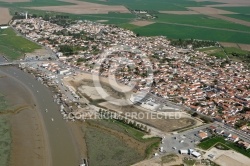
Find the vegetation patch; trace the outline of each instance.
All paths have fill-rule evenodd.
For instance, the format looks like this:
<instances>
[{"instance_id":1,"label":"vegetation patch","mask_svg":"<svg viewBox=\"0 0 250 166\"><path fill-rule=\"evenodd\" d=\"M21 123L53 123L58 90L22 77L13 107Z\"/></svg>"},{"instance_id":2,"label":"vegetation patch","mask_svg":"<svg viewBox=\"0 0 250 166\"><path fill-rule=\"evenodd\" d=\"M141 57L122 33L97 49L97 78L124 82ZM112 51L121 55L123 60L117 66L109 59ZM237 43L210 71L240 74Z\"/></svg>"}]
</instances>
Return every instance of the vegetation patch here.
<instances>
[{"instance_id":1,"label":"vegetation patch","mask_svg":"<svg viewBox=\"0 0 250 166\"><path fill-rule=\"evenodd\" d=\"M10 125L8 121L8 116L1 115L0 118L0 150L0 165L2 166L9 165L10 154L11 148L11 130Z\"/></svg>"},{"instance_id":2,"label":"vegetation patch","mask_svg":"<svg viewBox=\"0 0 250 166\"><path fill-rule=\"evenodd\" d=\"M30 53L42 47L26 39L21 36L17 35L13 29L9 28L8 29L0 30L0 53L6 55L8 58L13 60L16 59L20 58L20 57L25 55L25 53Z\"/></svg>"},{"instance_id":3,"label":"vegetation patch","mask_svg":"<svg viewBox=\"0 0 250 166\"><path fill-rule=\"evenodd\" d=\"M159 144L161 139L159 138L151 138L143 139L144 133L121 122L114 120L88 120L86 126L83 130L85 131L85 135L89 153L89 163L92 165L110 165L108 166L117 165L130 165L140 161L151 155L154 150L158 149ZM96 142L99 142L97 146Z\"/></svg>"},{"instance_id":4,"label":"vegetation patch","mask_svg":"<svg viewBox=\"0 0 250 166\"><path fill-rule=\"evenodd\" d=\"M6 101L4 96L0 94L0 113L6 110L8 106L8 105Z\"/></svg>"},{"instance_id":5,"label":"vegetation patch","mask_svg":"<svg viewBox=\"0 0 250 166\"><path fill-rule=\"evenodd\" d=\"M207 150L214 146L218 143L222 144L227 147L232 149L248 157L250 157L250 149L246 150L242 147L237 146L237 144L233 142L225 140L225 138L220 136L214 136L203 140L199 145L198 143L198 147L203 148L201 149Z\"/></svg>"},{"instance_id":6,"label":"vegetation patch","mask_svg":"<svg viewBox=\"0 0 250 166\"><path fill-rule=\"evenodd\" d=\"M218 143L214 146L218 149L223 150L228 150L231 149L227 146L221 143Z\"/></svg>"},{"instance_id":7,"label":"vegetation patch","mask_svg":"<svg viewBox=\"0 0 250 166\"><path fill-rule=\"evenodd\" d=\"M86 130L86 141L88 149L88 154L89 164L92 165L107 166L105 165L114 166L118 166L116 165L124 166L133 164L143 159L143 156L139 154L136 150L132 148L127 146L125 143L115 136L101 130L95 128L89 127Z\"/></svg>"},{"instance_id":8,"label":"vegetation patch","mask_svg":"<svg viewBox=\"0 0 250 166\"><path fill-rule=\"evenodd\" d=\"M167 163L173 162L177 160L178 156L175 154L168 154L168 155L161 157L161 162L162 164Z\"/></svg>"},{"instance_id":9,"label":"vegetation patch","mask_svg":"<svg viewBox=\"0 0 250 166\"><path fill-rule=\"evenodd\" d=\"M196 162L196 160L190 158L186 158L186 156L183 160L183 163L188 166L194 166Z\"/></svg>"}]
</instances>

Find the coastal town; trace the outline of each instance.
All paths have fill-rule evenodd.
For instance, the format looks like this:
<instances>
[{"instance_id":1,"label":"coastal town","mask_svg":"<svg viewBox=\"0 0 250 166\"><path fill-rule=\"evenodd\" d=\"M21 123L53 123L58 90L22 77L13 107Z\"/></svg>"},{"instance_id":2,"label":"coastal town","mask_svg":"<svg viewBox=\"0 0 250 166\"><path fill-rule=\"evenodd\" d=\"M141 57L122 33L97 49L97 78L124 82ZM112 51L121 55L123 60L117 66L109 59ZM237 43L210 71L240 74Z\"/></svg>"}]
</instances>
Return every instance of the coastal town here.
<instances>
[{"instance_id":1,"label":"coastal town","mask_svg":"<svg viewBox=\"0 0 250 166\"><path fill-rule=\"evenodd\" d=\"M213 117L226 124L233 126L239 121L247 121L250 115L248 109L250 106L250 73L243 63L231 61L227 59L219 59L191 49L184 49L171 46L166 38L162 37L138 37L133 32L116 27L88 21L77 21L73 24L65 28L61 26L45 21L41 18L33 18L29 19L14 20L11 25L27 37L35 41L52 49L56 54L61 64L49 63L41 64L54 74L63 74L65 75L74 74L70 71L75 68L79 71L92 73L96 72L93 66L97 63L103 63L100 75L106 77L108 76L109 72L115 72L109 69L112 58L119 57L125 57L131 60L123 64L115 74L116 79L122 83L127 84L132 80L137 81L134 92L147 90L149 88L151 93L179 104L182 104L200 113ZM149 64L143 64L141 54L146 55L151 60L153 73L153 79L152 86L148 87L147 82L149 70ZM111 50L116 45L120 45L138 49L144 53L132 53L128 51ZM112 53L106 61L102 62L98 61L99 53L104 50L109 48ZM67 47L75 47L77 51L70 50L71 52L63 52L62 46ZM247 125L240 126L242 130L248 131ZM131 67L133 63L137 65Z\"/></svg>"},{"instance_id":2,"label":"coastal town","mask_svg":"<svg viewBox=\"0 0 250 166\"><path fill-rule=\"evenodd\" d=\"M69 107L72 112L74 107L79 110L83 107L100 112L100 108L86 103L87 107L83 104L86 100L74 87L69 85L66 79L76 80L79 76L95 75L103 78L107 78L111 77L116 79L118 83L131 88L132 93L128 97L130 104L139 105L141 108L153 113L182 112L204 116L215 122L197 127L174 135L163 135L159 128L148 126L142 123L137 123L147 126L151 133L162 137L159 153L155 153L154 156L168 152L178 153L196 158L201 158L202 152L194 149L198 143L214 134L220 137L223 137L246 150L250 148L250 141L249 137L250 133L249 121L250 115L250 73L248 68L243 62L226 59L217 58L198 51L194 50L191 45L187 48L180 48L172 46L167 38L162 36L154 37L141 37L129 30L123 29L113 25L108 25L84 20L74 21L65 26L57 24L52 19L47 21L42 18L28 18L24 19L16 19L11 22L11 26L22 35L28 39L46 47L53 51L54 54L42 57L33 56L26 56L19 61L20 67L36 75L38 80L44 82L49 86L57 86L59 94L54 96L54 101L61 105L61 112L64 118L68 121L68 112L64 104ZM206 158L212 159L213 155L208 152ZM77 106L70 104L77 103L81 101ZM70 119L74 121L77 119Z\"/></svg>"}]
</instances>

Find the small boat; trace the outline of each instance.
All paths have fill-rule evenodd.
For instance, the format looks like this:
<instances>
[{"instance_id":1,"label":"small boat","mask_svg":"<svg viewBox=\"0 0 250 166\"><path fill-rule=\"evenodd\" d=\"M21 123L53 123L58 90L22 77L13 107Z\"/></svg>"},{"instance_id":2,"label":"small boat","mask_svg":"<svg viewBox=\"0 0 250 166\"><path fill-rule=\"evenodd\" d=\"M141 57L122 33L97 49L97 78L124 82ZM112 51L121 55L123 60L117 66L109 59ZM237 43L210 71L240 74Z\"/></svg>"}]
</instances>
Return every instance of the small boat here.
<instances>
[{"instance_id":1,"label":"small boat","mask_svg":"<svg viewBox=\"0 0 250 166\"><path fill-rule=\"evenodd\" d=\"M55 121L53 120L55 119L51 118L52 121Z\"/></svg>"}]
</instances>

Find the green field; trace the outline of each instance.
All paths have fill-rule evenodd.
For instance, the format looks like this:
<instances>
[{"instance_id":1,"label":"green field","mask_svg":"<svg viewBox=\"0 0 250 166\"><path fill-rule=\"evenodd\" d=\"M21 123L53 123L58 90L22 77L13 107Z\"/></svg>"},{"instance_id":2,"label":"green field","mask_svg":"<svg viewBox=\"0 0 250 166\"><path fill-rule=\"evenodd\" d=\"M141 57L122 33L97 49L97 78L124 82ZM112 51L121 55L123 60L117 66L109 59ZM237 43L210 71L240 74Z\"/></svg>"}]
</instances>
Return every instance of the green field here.
<instances>
[{"instance_id":1,"label":"green field","mask_svg":"<svg viewBox=\"0 0 250 166\"><path fill-rule=\"evenodd\" d=\"M250 149L246 150L244 148L238 147L235 143L228 141L226 141L224 137L216 136L215 137L206 139L199 144L198 143L198 147L203 148L201 149L207 150L214 146L218 143L224 144L223 145L228 147L248 157L250 157Z\"/></svg>"},{"instance_id":2,"label":"green field","mask_svg":"<svg viewBox=\"0 0 250 166\"><path fill-rule=\"evenodd\" d=\"M2 115L0 117L0 164L1 166L5 166L9 165L10 154L11 148L11 130L8 118L8 116Z\"/></svg>"},{"instance_id":3,"label":"green field","mask_svg":"<svg viewBox=\"0 0 250 166\"><path fill-rule=\"evenodd\" d=\"M0 30L0 53L5 55L10 59L17 59L24 55L25 53L29 53L32 52L37 49L41 48L42 47L16 34L13 29L9 28L8 29Z\"/></svg>"},{"instance_id":4,"label":"green field","mask_svg":"<svg viewBox=\"0 0 250 166\"><path fill-rule=\"evenodd\" d=\"M83 0L81 1L93 2L101 4L112 5L123 5L130 9L148 10L160 11L161 10L175 10L179 11L182 10L188 10L184 7L197 7L206 5L221 4L219 3L206 1L202 2L199 2L187 0L153 0L155 1L149 0L110 0L106 1L94 0Z\"/></svg>"},{"instance_id":5,"label":"green field","mask_svg":"<svg viewBox=\"0 0 250 166\"><path fill-rule=\"evenodd\" d=\"M127 125L117 121L113 120L107 120L93 121L87 122L92 125L88 126L84 129L85 131L85 136L88 149L88 157L90 165L98 165L102 166L103 165L114 166L119 165L124 166L133 164L142 160L151 155L153 150L155 150L160 142L160 138L155 138L145 139L141 138L146 134L142 132ZM129 135L130 139L134 139L144 143L147 147L144 155L138 153L136 149L130 147L117 136L106 131L101 128L93 127L93 125L101 126L105 128L111 129L113 131L117 131L124 134ZM95 143L98 142L98 144Z\"/></svg>"},{"instance_id":6,"label":"green field","mask_svg":"<svg viewBox=\"0 0 250 166\"><path fill-rule=\"evenodd\" d=\"M241 50L240 48L230 47L222 47L224 48L218 47L210 47L206 48L198 49L196 50L201 51L207 53L208 55L212 55L217 57L220 58L227 58L225 57L229 56L229 58L235 58L237 57L233 57L234 52L235 53L241 56L247 56L245 55L250 54L250 52L248 51Z\"/></svg>"},{"instance_id":7,"label":"green field","mask_svg":"<svg viewBox=\"0 0 250 166\"><path fill-rule=\"evenodd\" d=\"M236 30L244 31L249 32L249 27L242 25L237 24L226 21L203 15L183 15L165 14L155 14L159 17L157 19L153 20L153 21L161 23L167 22L168 23L175 23L193 25L198 26L202 26L214 28L220 28Z\"/></svg>"},{"instance_id":8,"label":"green field","mask_svg":"<svg viewBox=\"0 0 250 166\"><path fill-rule=\"evenodd\" d=\"M190 39L190 38L206 40L221 41L227 42L246 43L246 44L250 43L250 33L242 33L229 31L210 29L204 28L200 28L188 26L176 25L161 23L157 23L134 29L132 30L136 32L143 36L154 36L163 35L169 37L167 38L172 38L176 39L180 38L185 39Z\"/></svg>"},{"instance_id":9,"label":"green field","mask_svg":"<svg viewBox=\"0 0 250 166\"><path fill-rule=\"evenodd\" d=\"M205 40L212 40L217 41L239 43L250 44L250 36L249 27L226 21L214 18L204 15L185 15L163 14L159 13L159 11L184 11L188 9L185 7L198 7L215 4L222 4L208 1L198 2L194 0L154 0L156 1L148 0L110 0L106 1L94 0L80 0L83 1L109 5L123 5L129 9L134 9L154 11L154 15L158 18L149 21L157 22L155 24L142 27L138 27L129 23L134 20L137 16L133 14L116 13L100 14L90 14L84 15L55 13L55 12L38 11L26 9L30 13L35 13L39 15L46 15L44 14L55 15L60 14L65 15L69 15L71 19L76 19L96 21L105 20L104 24L114 24L124 28L132 30L141 35L149 36L162 35L176 39L182 38L181 39L191 38ZM0 6L6 6L11 8L12 15L16 11L24 11L23 6L40 6L63 5L68 5L69 3L56 0L33 0L32 2L16 3L8 3L0 2ZM220 9L242 13L237 15L226 15L230 17L250 21L249 12L250 14L250 7L224 7ZM7 48L0 47L11 55L16 54Z\"/></svg>"},{"instance_id":10,"label":"green field","mask_svg":"<svg viewBox=\"0 0 250 166\"><path fill-rule=\"evenodd\" d=\"M232 14L228 15L224 15L232 18L234 18L246 21L250 22L250 15L244 14Z\"/></svg>"},{"instance_id":11,"label":"green field","mask_svg":"<svg viewBox=\"0 0 250 166\"><path fill-rule=\"evenodd\" d=\"M32 7L47 6L54 6L69 5L74 5L71 3L55 0L33 0L30 2L18 2L14 3L0 2L0 6L7 7Z\"/></svg>"},{"instance_id":12,"label":"green field","mask_svg":"<svg viewBox=\"0 0 250 166\"><path fill-rule=\"evenodd\" d=\"M8 106L8 105L6 101L4 96L0 94L0 113L6 110ZM0 78L1 80L1 75Z\"/></svg>"},{"instance_id":13,"label":"green field","mask_svg":"<svg viewBox=\"0 0 250 166\"><path fill-rule=\"evenodd\" d=\"M250 12L250 6L244 6L246 7L242 6L244 7L216 7L216 8L224 10L233 12L243 14L248 14L249 16Z\"/></svg>"}]
</instances>

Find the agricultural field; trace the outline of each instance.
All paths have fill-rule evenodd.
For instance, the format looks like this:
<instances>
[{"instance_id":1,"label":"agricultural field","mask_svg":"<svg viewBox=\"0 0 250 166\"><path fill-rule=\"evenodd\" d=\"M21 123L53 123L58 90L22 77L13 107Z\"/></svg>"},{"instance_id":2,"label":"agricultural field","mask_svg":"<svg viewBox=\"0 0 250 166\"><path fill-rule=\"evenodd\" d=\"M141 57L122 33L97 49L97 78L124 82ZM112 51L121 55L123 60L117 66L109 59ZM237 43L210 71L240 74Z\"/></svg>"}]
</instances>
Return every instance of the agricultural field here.
<instances>
[{"instance_id":1,"label":"agricultural field","mask_svg":"<svg viewBox=\"0 0 250 166\"><path fill-rule=\"evenodd\" d=\"M3 24L8 24L8 23L11 19L12 17L9 12L9 9L8 8L4 8L0 7L0 25Z\"/></svg>"},{"instance_id":2,"label":"agricultural field","mask_svg":"<svg viewBox=\"0 0 250 166\"><path fill-rule=\"evenodd\" d=\"M13 0L13 3L9 1L0 1L0 6L7 7L28 7L35 6L33 7L40 6L58 6L69 5L73 5L73 3L65 2L57 0L33 0L29 2L27 1L23 1L19 0L21 1L15 2Z\"/></svg>"},{"instance_id":3,"label":"agricultural field","mask_svg":"<svg viewBox=\"0 0 250 166\"><path fill-rule=\"evenodd\" d=\"M13 29L9 28L8 29L0 30L0 53L7 56L8 58L13 59L17 59L25 55L25 53L29 53L34 51L37 49L41 48L42 47L38 45L16 34Z\"/></svg>"},{"instance_id":4,"label":"agricultural field","mask_svg":"<svg viewBox=\"0 0 250 166\"><path fill-rule=\"evenodd\" d=\"M237 19L246 21L250 22L250 15L244 14L233 14L229 15L225 15L232 18L236 18Z\"/></svg>"},{"instance_id":5,"label":"agricultural field","mask_svg":"<svg viewBox=\"0 0 250 166\"><path fill-rule=\"evenodd\" d=\"M165 14L155 14L159 17L154 20L155 22L164 23L175 23L191 25L197 26L201 26L214 28L218 28L225 29L225 31L228 29L237 30L242 31L249 32L249 27L243 25L239 25L235 23L233 23L223 20L200 14L194 15L183 15ZM201 28L203 27L199 27Z\"/></svg>"},{"instance_id":6,"label":"agricultural field","mask_svg":"<svg viewBox=\"0 0 250 166\"><path fill-rule=\"evenodd\" d=\"M216 7L216 8L224 10L233 12L243 14L250 14L250 6L243 6L239 7Z\"/></svg>"},{"instance_id":7,"label":"agricultural field","mask_svg":"<svg viewBox=\"0 0 250 166\"><path fill-rule=\"evenodd\" d=\"M169 37L167 38L172 38L176 39L180 38L185 39L191 39L189 38L206 40L219 41L229 42L242 43L249 44L250 42L250 33L244 32L238 32L221 30L206 28L202 28L191 26L185 26L173 24L161 23L157 23L138 28L133 29L134 33L139 33L139 35L146 36L154 36L163 35Z\"/></svg>"},{"instance_id":8,"label":"agricultural field","mask_svg":"<svg viewBox=\"0 0 250 166\"><path fill-rule=\"evenodd\" d=\"M89 120L83 130L85 134L86 145L87 144L89 164L94 165L98 165L102 166L106 165L113 166L119 165L124 166L133 164L142 160L149 156L157 146L161 140L159 138L155 138L143 139L142 136L146 133L144 133L129 126L124 124L117 121L111 121L105 120L97 121ZM98 144L95 143L98 142Z\"/></svg>"},{"instance_id":9,"label":"agricultural field","mask_svg":"<svg viewBox=\"0 0 250 166\"><path fill-rule=\"evenodd\" d=\"M207 5L213 5L220 4L222 3L212 2L208 1L200 2L185 0L153 0L155 1L149 0L129 0L123 1L125 0L110 0L106 1L94 0L80 0L83 1L92 2L101 4L112 5L123 5L130 9L149 10L160 11L169 10L174 11L178 10L176 11L188 10L184 7L197 7Z\"/></svg>"},{"instance_id":10,"label":"agricultural field","mask_svg":"<svg viewBox=\"0 0 250 166\"><path fill-rule=\"evenodd\" d=\"M12 12L16 10L21 11L27 11L38 14L44 13L53 15L65 13L74 19L83 19L95 21L107 24L114 24L124 28L132 30L141 35L149 36L162 35L176 39L185 39L189 38L227 42L247 44L250 44L249 23L241 21L250 21L248 17L250 6L237 7L223 7L226 6L235 6L239 2L221 0L216 2L212 1L178 0L158 0L154 1L150 0L99 0L65 0L61 1L57 0L34 0L30 2L25 2L9 3L0 1L0 6L10 7ZM147 10L155 16L157 17L154 19L142 20L150 22L150 25L147 24L137 23L138 19L138 15L132 13L128 10Z\"/></svg>"}]
</instances>

